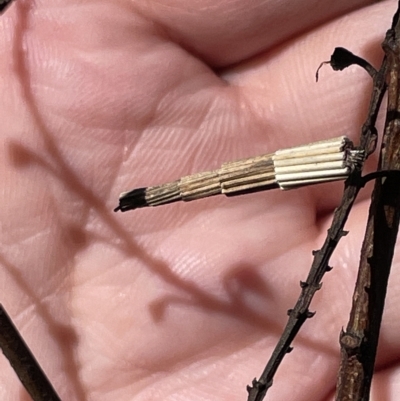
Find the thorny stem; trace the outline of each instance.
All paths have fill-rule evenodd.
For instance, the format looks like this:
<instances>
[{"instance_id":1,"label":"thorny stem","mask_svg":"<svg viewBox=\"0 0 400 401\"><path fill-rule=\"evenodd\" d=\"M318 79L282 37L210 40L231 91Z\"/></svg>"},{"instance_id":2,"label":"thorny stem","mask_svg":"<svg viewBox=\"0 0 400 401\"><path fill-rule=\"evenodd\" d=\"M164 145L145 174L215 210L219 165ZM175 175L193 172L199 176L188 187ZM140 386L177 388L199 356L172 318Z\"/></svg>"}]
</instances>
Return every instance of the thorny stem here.
<instances>
[{"instance_id":1,"label":"thorny stem","mask_svg":"<svg viewBox=\"0 0 400 401\"><path fill-rule=\"evenodd\" d=\"M341 401L349 400L360 401L369 401L370 390L388 281L400 219L400 178L398 174L390 174L385 178L379 177L375 183L361 255L357 281L353 297L353 304L348 325L345 331L340 334L341 356L341 362L337 385L336 400ZM393 20L392 28L387 33L383 46L387 60L387 70L385 75L388 83L388 103L378 173L382 170L400 170L399 154L400 150L400 127L399 123L400 109L399 89L400 67L400 24L399 20L400 2L399 7Z\"/></svg>"},{"instance_id":2,"label":"thorny stem","mask_svg":"<svg viewBox=\"0 0 400 401\"><path fill-rule=\"evenodd\" d=\"M263 400L269 387L271 387L275 373L286 353L292 350L291 343L306 319L314 316L308 309L315 292L321 288L321 280L324 274L331 269L329 265L329 260L341 237L347 234L343 229L360 188L364 184L361 175L361 170L357 169L345 183L345 189L339 207L335 210L331 226L328 230L327 236L321 249L313 252L314 258L307 280L300 283L301 292L294 308L288 311L289 319L283 333L276 346L259 380L253 379L252 386L248 386L248 401L259 401ZM387 57L385 57L379 70L372 73L369 67L367 71L373 78L373 88L367 118L362 127L360 141L360 149L364 151L367 158L376 148L377 132L375 126L378 114L386 88L385 78L388 64ZM351 61L352 53L336 49L331 59L330 64L336 69L342 69L352 64L361 65L357 56ZM342 68L336 68L338 64ZM341 59L344 55L345 60Z\"/></svg>"}]
</instances>

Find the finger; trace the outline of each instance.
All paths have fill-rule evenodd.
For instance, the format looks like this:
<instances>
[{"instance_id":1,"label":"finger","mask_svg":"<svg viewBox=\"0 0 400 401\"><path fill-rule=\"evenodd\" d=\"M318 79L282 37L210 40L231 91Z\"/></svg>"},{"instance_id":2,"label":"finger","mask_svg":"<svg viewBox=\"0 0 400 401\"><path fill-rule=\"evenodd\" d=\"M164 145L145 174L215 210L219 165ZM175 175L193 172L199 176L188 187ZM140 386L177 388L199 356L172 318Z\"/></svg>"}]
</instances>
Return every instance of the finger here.
<instances>
[{"instance_id":1,"label":"finger","mask_svg":"<svg viewBox=\"0 0 400 401\"><path fill-rule=\"evenodd\" d=\"M317 0L298 1L294 2L289 0L281 1L272 0L266 1L259 0L250 2L222 1L217 3L211 0L205 0L188 3L183 0L170 1L158 2L156 6L150 2L138 2L134 5L140 13L160 25L161 29L174 41L179 43L190 52L200 55L207 63L219 67L239 62L260 52L271 48L295 35L313 28L327 21L372 3L364 0L338 1L323 5Z\"/></svg>"}]
</instances>

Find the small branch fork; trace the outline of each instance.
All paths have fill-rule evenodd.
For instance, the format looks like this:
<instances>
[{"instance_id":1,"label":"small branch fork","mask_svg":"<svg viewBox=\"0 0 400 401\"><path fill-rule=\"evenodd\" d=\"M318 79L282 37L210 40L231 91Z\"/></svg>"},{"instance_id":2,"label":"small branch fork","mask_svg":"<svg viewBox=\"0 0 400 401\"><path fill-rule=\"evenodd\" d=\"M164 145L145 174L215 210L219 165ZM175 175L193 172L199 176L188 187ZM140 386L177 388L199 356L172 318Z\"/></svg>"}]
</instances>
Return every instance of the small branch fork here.
<instances>
[{"instance_id":1,"label":"small branch fork","mask_svg":"<svg viewBox=\"0 0 400 401\"><path fill-rule=\"evenodd\" d=\"M391 174L386 171L379 171L375 174L362 178L360 168L355 170L345 183L345 188L340 205L334 212L333 220L322 248L313 252L314 259L308 276L305 282L300 282L301 292L295 307L288 311L289 318L283 333L259 379L254 379L251 386L248 386L248 401L260 401L264 399L268 388L272 386L274 376L284 356L292 350L291 343L305 321L315 314L308 309L315 292L321 288L323 275L330 270L329 260L339 241L347 233L343 229L351 209L360 189L368 179L378 178L374 193L360 268L369 264L370 274L363 272L357 283L356 292L364 294L364 308L369 299L367 316L361 316L363 311L360 307L352 312L351 323L362 317L365 326L371 329L370 336L366 339L364 335L364 327L353 330L350 322L346 332L341 334L342 357L341 375L338 383L337 400L368 400L369 386L371 381L387 282L399 222L400 188L400 178L398 174ZM367 119L362 127L359 147L367 157L375 150L377 139L376 121L383 97L389 82L389 102L382 154L379 169L384 170L399 170L400 164L395 154L399 154L400 142L399 124L395 120L400 114L398 103L399 45L398 10L393 21L392 29L388 31L383 47L386 54L379 70L375 70L370 64L342 48L336 48L329 63L334 70L341 70L353 64L363 67L373 79L373 87ZM364 389L363 398L354 398L352 386ZM354 372L351 367L357 361L361 368ZM381 272L379 267L385 263L385 273ZM377 285L371 284L376 279Z\"/></svg>"}]
</instances>

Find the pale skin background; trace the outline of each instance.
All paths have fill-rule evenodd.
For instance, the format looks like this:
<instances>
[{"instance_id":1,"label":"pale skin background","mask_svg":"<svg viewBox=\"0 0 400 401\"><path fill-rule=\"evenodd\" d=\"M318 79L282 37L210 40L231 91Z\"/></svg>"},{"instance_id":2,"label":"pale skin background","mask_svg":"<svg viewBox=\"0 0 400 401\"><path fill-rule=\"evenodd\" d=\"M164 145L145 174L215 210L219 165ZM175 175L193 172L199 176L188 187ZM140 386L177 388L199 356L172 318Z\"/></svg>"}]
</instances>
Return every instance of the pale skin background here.
<instances>
[{"instance_id":1,"label":"pale skin background","mask_svg":"<svg viewBox=\"0 0 400 401\"><path fill-rule=\"evenodd\" d=\"M320 248L343 187L342 182L285 193L276 191L235 198L218 197L202 201L118 214L112 212L121 191L171 180L183 175L217 167L224 161L345 134L357 141L369 97L370 78L357 66L337 74L327 66L322 69L318 85L313 75L320 62L329 58L335 46L343 46L379 65L382 54L379 45L395 11L396 2L291 0L212 0L116 1L17 0L0 19L0 44L1 198L0 299L37 356L63 400L155 400L246 400L245 386L262 371L287 319L286 310L293 306L311 263L311 250ZM318 313L305 326L278 373L267 400L332 400L338 360L338 335L347 322L368 205L368 189L357 203L346 227L349 231L332 259L333 271L324 277L324 285L311 306ZM399 252L395 252L372 400L396 400L400 389ZM6 361L0 357L0 400L29 399Z\"/></svg>"}]
</instances>

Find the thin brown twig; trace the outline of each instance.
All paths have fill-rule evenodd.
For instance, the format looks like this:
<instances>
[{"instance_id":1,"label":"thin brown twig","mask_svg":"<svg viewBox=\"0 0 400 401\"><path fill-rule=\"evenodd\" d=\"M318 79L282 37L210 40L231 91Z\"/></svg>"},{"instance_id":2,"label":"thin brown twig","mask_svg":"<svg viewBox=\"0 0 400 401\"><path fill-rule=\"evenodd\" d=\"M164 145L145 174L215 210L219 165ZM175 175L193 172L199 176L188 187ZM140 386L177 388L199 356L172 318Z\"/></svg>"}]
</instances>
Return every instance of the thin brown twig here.
<instances>
[{"instance_id":1,"label":"thin brown twig","mask_svg":"<svg viewBox=\"0 0 400 401\"><path fill-rule=\"evenodd\" d=\"M398 174L391 174L386 177L376 178L361 255L357 281L353 297L353 303L349 321L346 331L342 331L340 338L341 352L341 363L337 386L336 401L352 400L357 401L365 401L369 400L370 389L374 367L377 347L390 270L400 221L400 178ZM378 171L385 170L400 170L400 161L398 156L400 152L400 126L399 122L400 112L399 89L400 67L400 23L399 19L400 3L394 18L392 27L387 33L382 46L386 54L387 61L388 103Z\"/></svg>"},{"instance_id":2,"label":"thin brown twig","mask_svg":"<svg viewBox=\"0 0 400 401\"><path fill-rule=\"evenodd\" d=\"M292 350L291 343L306 319L312 317L313 313L308 310L315 292L321 288L321 281L324 274L331 269L329 265L329 260L341 237L347 234L343 229L360 188L364 185L360 169L355 170L346 182L340 206L335 210L331 226L328 230L327 236L321 249L313 252L314 258L307 280L300 283L301 293L293 309L288 311L289 319L283 332L260 378L253 380L252 386L248 386L248 401L260 401L264 399L268 388L272 386L273 378L285 355ZM379 71L371 72L371 67L366 70L373 78L373 88L367 118L361 130L360 149L365 152L366 157L373 152L376 146L377 134L375 126L378 114L386 88L385 80L388 62L385 56ZM345 49L337 48L331 58L330 64L336 70L341 70L353 64L364 66L356 55L352 63L352 54Z\"/></svg>"},{"instance_id":3,"label":"thin brown twig","mask_svg":"<svg viewBox=\"0 0 400 401\"><path fill-rule=\"evenodd\" d=\"M20 380L34 401L60 401L59 397L48 379L20 334L2 305L0 303L0 348L9 361Z\"/></svg>"},{"instance_id":4,"label":"thin brown twig","mask_svg":"<svg viewBox=\"0 0 400 401\"><path fill-rule=\"evenodd\" d=\"M6 8L10 5L12 1L15 1L13 0L0 0L0 14L4 12Z\"/></svg>"}]
</instances>

